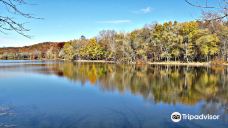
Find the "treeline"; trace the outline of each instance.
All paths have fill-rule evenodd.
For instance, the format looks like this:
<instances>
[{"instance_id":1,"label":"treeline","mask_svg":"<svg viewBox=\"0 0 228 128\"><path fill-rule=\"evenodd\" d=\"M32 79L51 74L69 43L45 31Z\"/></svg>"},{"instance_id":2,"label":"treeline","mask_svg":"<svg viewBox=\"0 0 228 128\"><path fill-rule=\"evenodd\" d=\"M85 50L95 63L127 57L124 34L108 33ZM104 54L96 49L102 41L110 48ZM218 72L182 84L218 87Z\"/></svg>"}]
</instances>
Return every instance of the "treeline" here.
<instances>
[{"instance_id":1,"label":"treeline","mask_svg":"<svg viewBox=\"0 0 228 128\"><path fill-rule=\"evenodd\" d=\"M29 46L21 47L14 47L0 48L0 59L9 60L33 60L50 59L58 59L59 57L58 55L60 51L63 47L65 43L65 42L58 43L50 42L44 42L46 43L42 43Z\"/></svg>"},{"instance_id":2,"label":"treeline","mask_svg":"<svg viewBox=\"0 0 228 128\"><path fill-rule=\"evenodd\" d=\"M177 22L168 22L161 24L156 23L156 24L147 25L141 29L138 29L128 33L118 32L111 30L105 30L101 31L97 37L91 39L87 39L83 36L79 39L66 42L60 47L56 50L52 50L56 48L50 47L40 53L40 51L35 51L43 55L35 58L38 59L54 59L77 60L102 60L120 62L130 63L139 62L148 62L173 61L190 62L188 61L206 62L217 59L225 61L228 61L228 24L227 22L216 20L218 21L195 21L179 23ZM0 48L0 54L1 59L15 59L14 53L6 52L1 52ZM12 57L7 57L10 55Z\"/></svg>"}]
</instances>

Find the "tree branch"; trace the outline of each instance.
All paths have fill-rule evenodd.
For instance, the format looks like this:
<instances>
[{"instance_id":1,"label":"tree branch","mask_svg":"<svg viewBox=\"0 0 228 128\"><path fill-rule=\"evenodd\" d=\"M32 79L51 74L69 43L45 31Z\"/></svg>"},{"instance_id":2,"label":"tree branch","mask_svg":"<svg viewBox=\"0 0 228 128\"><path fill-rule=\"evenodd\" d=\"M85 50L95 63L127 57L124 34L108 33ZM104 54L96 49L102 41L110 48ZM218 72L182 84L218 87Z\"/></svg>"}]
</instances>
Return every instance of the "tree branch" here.
<instances>
[{"instance_id":1,"label":"tree branch","mask_svg":"<svg viewBox=\"0 0 228 128\"><path fill-rule=\"evenodd\" d=\"M25 23L20 23L15 20L14 19L13 17L3 16L0 15L0 32L6 34L6 31L14 31L19 34L28 38L30 38L32 37L24 33L26 33L27 32L31 30L26 28L24 26ZM22 16L22 17L30 19L41 19L43 18L38 18L31 15L32 14L25 13L18 8L19 4L20 5L28 4L23 0L0 0L0 5L5 6L6 9L7 7L7 11L10 13Z\"/></svg>"},{"instance_id":2,"label":"tree branch","mask_svg":"<svg viewBox=\"0 0 228 128\"><path fill-rule=\"evenodd\" d=\"M208 3L207 5L208 1L209 0L206 0L206 5L205 6L201 5L194 4L188 0L185 0L185 2L192 6L200 8L214 8L216 7L208 6Z\"/></svg>"},{"instance_id":3,"label":"tree branch","mask_svg":"<svg viewBox=\"0 0 228 128\"><path fill-rule=\"evenodd\" d=\"M204 9L214 9L211 11L214 13L216 12L217 14L218 14L217 17L212 18L208 19L206 19L206 21L219 20L221 20L228 17L228 10L227 8L228 4L228 0L222 0L222 2L218 0L218 2L220 6L221 7L212 6L208 6L208 0L205 0L205 5L195 4L189 1L190 0L185 0L185 2L191 6ZM211 13L210 12L210 11L207 10L207 12ZM213 11L215 11L215 12L214 12Z\"/></svg>"}]
</instances>

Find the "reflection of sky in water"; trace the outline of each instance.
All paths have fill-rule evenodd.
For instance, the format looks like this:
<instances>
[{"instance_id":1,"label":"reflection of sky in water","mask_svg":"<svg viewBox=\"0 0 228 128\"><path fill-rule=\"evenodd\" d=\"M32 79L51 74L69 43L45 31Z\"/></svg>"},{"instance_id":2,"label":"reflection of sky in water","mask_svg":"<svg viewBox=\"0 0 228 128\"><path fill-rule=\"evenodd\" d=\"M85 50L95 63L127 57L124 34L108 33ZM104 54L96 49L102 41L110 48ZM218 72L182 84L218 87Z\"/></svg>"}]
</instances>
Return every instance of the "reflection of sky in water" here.
<instances>
[{"instance_id":1,"label":"reflection of sky in water","mask_svg":"<svg viewBox=\"0 0 228 128\"><path fill-rule=\"evenodd\" d=\"M71 81L64 77L59 77L55 75L50 75L38 74L33 72L9 71L4 71L0 71L0 74L4 76L14 76L10 77L0 78L0 103L11 107L13 112L17 114L14 116L10 116L0 117L0 122L4 122L10 124L15 124L20 128L42 128L46 127L61 128L81 127L86 128L103 128L101 127L110 128L140 128L163 127L205 127L225 127L228 125L227 121L186 121L176 124L172 123L170 119L170 114L175 111L179 111L181 113L185 113L198 114L203 111L201 110L207 101L202 100L193 105L188 105L180 103L172 104L168 104L165 102L156 103L150 100L146 100L141 96L132 94L130 90L123 93L116 90L114 91L105 91L101 89L98 81L93 85L88 81L84 84L80 81Z\"/></svg>"}]
</instances>

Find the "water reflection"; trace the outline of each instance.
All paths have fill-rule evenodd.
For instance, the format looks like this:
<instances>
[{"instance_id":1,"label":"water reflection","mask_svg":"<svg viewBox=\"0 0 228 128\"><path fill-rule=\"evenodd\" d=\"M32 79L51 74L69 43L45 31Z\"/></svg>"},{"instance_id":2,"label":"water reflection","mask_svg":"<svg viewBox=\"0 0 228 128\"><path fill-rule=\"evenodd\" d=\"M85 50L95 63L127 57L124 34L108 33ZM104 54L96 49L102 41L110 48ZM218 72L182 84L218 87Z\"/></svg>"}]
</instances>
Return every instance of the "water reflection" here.
<instances>
[{"instance_id":1,"label":"water reflection","mask_svg":"<svg viewBox=\"0 0 228 128\"><path fill-rule=\"evenodd\" d=\"M132 94L137 95L143 96L147 100L156 103L176 104L178 103L188 105L194 105L201 101L205 102L201 110L203 113L218 114L222 115L227 121L228 107L228 67L194 67L162 66L140 65L125 65L105 64L93 63L95 64L85 63L65 63L63 64L57 64L50 70L54 70L56 75L63 76L73 81L81 81L83 85L87 80L94 86L96 82L99 88L105 91L116 91L123 93L130 91Z\"/></svg>"},{"instance_id":2,"label":"water reflection","mask_svg":"<svg viewBox=\"0 0 228 128\"><path fill-rule=\"evenodd\" d=\"M184 104L193 105L202 100L219 100L220 102L227 103L228 101L228 81L227 68L222 70L218 72L217 70L205 67L180 67L156 66L144 65L140 66L134 65L126 65L104 64L100 64L96 63L92 64L88 63L63 63L52 66L46 66L50 68L43 70L37 70L37 72L49 73L53 73L59 76L65 77L73 81L79 81L83 84L88 81L89 81L91 85L98 85L101 90L108 91L117 91L122 93L130 91L133 94L142 96L146 99L154 101L155 103L162 102L172 104L180 103Z\"/></svg>"},{"instance_id":3,"label":"water reflection","mask_svg":"<svg viewBox=\"0 0 228 128\"><path fill-rule=\"evenodd\" d=\"M119 65L113 64L91 63L65 63L62 62L58 63L52 63L24 64L9 66L0 66L0 70L12 70L12 71L16 70L27 71L45 74L54 74L59 76L64 77L72 81L80 81L84 85L88 80L92 86L96 84L101 89L105 91L117 91L121 93L127 92L129 91L133 94L142 96L146 99L154 101L155 103L162 102L172 104L180 103L189 105L193 105L202 100L218 100L224 103L228 103L228 67L218 68L199 67L171 66L163 66L141 65Z\"/></svg>"},{"instance_id":4,"label":"water reflection","mask_svg":"<svg viewBox=\"0 0 228 128\"><path fill-rule=\"evenodd\" d=\"M130 93L130 94L142 97L147 101L154 104L167 104L171 108L177 104L179 104L192 107L196 105L201 104L200 110L195 110L199 113L216 114L221 115L223 122L228 122L228 67L212 67L214 68L204 67L168 66L137 65L119 65L113 64L91 63L82 63L60 62L54 63L27 63L8 66L0 65L0 71L17 71L37 73L42 74L53 75L66 78L71 81L76 83L80 82L82 86L95 86L105 92L109 92ZM123 124L127 122L128 118L137 116L128 116L125 111L111 108L107 110L119 116L124 123ZM172 127L171 123L167 121L167 125ZM68 121L74 121L71 116ZM92 103L88 103L96 106L99 104ZM110 117L112 121L114 117L113 115ZM179 127L186 126L186 124L182 125ZM135 109L136 112L140 110ZM188 126L194 126L192 124ZM130 125L125 127L131 127Z\"/></svg>"}]
</instances>

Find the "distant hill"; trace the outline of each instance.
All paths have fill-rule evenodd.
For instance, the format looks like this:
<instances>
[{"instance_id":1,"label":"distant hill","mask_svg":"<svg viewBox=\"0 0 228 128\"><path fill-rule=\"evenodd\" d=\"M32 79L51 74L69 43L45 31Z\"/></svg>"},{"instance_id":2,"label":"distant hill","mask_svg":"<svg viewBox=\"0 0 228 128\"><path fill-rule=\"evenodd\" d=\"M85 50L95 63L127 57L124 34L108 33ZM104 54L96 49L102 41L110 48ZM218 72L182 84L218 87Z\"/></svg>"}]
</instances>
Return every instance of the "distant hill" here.
<instances>
[{"instance_id":1,"label":"distant hill","mask_svg":"<svg viewBox=\"0 0 228 128\"><path fill-rule=\"evenodd\" d=\"M45 52L49 49L51 48L55 49L59 49L63 48L65 42L44 42L42 43L36 44L28 46L20 47L6 47L0 48L0 54L7 53L21 53L26 52L31 53L35 51Z\"/></svg>"},{"instance_id":2,"label":"distant hill","mask_svg":"<svg viewBox=\"0 0 228 128\"><path fill-rule=\"evenodd\" d=\"M14 56L19 56L25 59L27 58L34 59L38 57L36 56L40 56L42 58L46 55L47 51L51 51L51 53L55 53L55 54L59 53L59 52L63 47L65 43L66 42L44 42L42 43L36 44L28 46L20 47L8 47L0 48L0 54L2 55L1 58L4 59L4 58L7 59L11 58L10 55L16 57ZM3 56L6 55L8 56Z\"/></svg>"}]
</instances>

